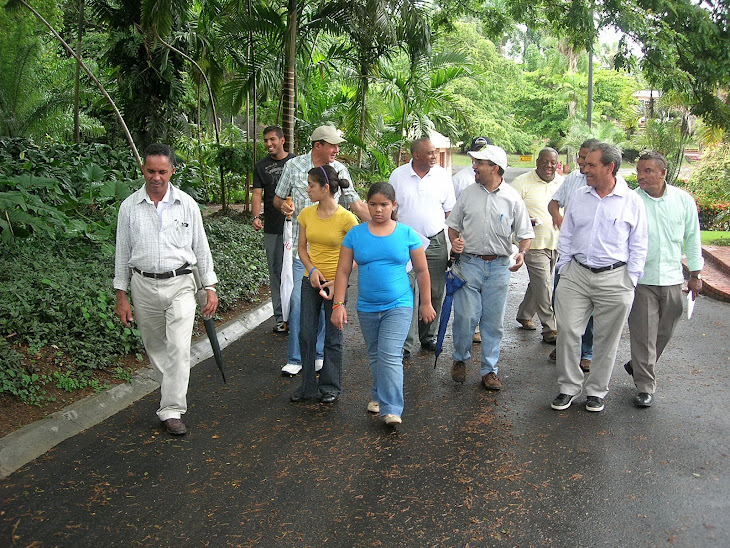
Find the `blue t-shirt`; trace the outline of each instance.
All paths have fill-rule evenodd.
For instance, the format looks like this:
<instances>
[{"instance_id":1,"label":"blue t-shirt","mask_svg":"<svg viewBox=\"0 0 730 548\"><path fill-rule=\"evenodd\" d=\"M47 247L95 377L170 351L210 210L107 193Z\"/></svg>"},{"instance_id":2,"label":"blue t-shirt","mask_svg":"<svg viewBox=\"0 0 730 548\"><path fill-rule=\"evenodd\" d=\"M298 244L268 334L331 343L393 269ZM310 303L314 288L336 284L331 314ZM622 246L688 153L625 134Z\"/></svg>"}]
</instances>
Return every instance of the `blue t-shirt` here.
<instances>
[{"instance_id":1,"label":"blue t-shirt","mask_svg":"<svg viewBox=\"0 0 730 548\"><path fill-rule=\"evenodd\" d=\"M378 312L398 307L413 307L413 295L406 270L406 265L410 259L410 251L423 245L422 240L412 228L398 222L395 229L389 236L375 236L368 230L368 223L364 223L350 229L341 245L353 250L354 258L359 268L359 291L356 309L363 312Z\"/></svg>"}]
</instances>

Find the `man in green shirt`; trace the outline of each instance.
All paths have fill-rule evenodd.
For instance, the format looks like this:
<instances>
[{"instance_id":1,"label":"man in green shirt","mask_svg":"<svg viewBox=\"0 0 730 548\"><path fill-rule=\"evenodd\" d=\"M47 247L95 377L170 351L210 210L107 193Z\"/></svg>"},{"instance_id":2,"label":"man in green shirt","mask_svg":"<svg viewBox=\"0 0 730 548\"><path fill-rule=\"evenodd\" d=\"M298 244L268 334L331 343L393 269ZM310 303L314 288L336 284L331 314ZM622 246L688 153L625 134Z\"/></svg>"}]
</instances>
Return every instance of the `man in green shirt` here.
<instances>
[{"instance_id":1,"label":"man in green shirt","mask_svg":"<svg viewBox=\"0 0 730 548\"><path fill-rule=\"evenodd\" d=\"M695 201L688 193L676 187L666 184L666 160L661 154L651 151L641 155L637 164L638 193L645 204L648 228L648 252L643 275L636 288L633 304L628 320L630 330L631 360L623 367L633 376L638 392L633 401L637 407L650 407L653 403L653 395L656 388L655 367L683 312L682 287L684 280L682 268L682 254L686 255L690 276L688 287L694 300L702 288L700 273L704 263L702 256L698 213Z\"/></svg>"}]
</instances>

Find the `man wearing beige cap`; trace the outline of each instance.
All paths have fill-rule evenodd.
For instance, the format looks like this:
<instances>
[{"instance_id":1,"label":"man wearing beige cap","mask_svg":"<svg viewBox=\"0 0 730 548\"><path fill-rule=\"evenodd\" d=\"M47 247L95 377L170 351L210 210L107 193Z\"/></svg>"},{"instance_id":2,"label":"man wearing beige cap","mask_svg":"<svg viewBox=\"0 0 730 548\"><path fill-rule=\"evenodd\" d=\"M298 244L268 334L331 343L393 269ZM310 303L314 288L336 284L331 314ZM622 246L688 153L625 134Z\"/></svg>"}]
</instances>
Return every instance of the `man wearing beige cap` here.
<instances>
[{"instance_id":1,"label":"man wearing beige cap","mask_svg":"<svg viewBox=\"0 0 730 548\"><path fill-rule=\"evenodd\" d=\"M275 191L274 204L284 215L292 217L292 241L297 243L299 236L299 226L296 217L302 209L312 204L307 193L308 173L310 169L328 164L336 170L340 178L350 181L350 185L343 193L339 193L335 196L344 207L348 206L361 220L369 220L368 207L360 198L355 190L349 173L346 167L335 159L339 152L339 144L346 141L334 126L324 125L315 129L311 136L312 148L311 152L289 160L285 165ZM289 324L288 360L282 369L282 376L292 376L298 374L301 369L301 353L299 344L301 284L305 269L299 258L296 244L293 248L293 286L290 303ZM318 334L316 366L319 370L322 364L324 345L324 323L322 318ZM292 196L292 205L286 202L287 196Z\"/></svg>"},{"instance_id":2,"label":"man wearing beige cap","mask_svg":"<svg viewBox=\"0 0 730 548\"><path fill-rule=\"evenodd\" d=\"M507 164L507 155L501 147L487 145L482 150L469 153L473 160L476 183L464 189L446 221L453 251L460 254L460 274L466 283L454 294L453 357L452 380L463 383L466 379L466 364L471 358L472 337L475 327L479 323L482 339L481 382L486 390L501 390L502 383L497 374L510 273L518 270L522 265L534 234L525 203L515 189L502 181ZM515 255L513 265L511 259L513 237L519 242L519 251Z\"/></svg>"}]
</instances>

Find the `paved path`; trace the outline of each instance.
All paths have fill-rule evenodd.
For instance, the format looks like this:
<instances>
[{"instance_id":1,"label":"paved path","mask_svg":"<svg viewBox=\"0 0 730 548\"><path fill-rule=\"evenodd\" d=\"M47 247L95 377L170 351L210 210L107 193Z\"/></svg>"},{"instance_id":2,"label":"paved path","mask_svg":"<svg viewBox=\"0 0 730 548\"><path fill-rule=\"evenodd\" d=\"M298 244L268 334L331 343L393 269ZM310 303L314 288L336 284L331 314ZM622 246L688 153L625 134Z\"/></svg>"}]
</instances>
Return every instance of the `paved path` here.
<instances>
[{"instance_id":1,"label":"paved path","mask_svg":"<svg viewBox=\"0 0 730 548\"><path fill-rule=\"evenodd\" d=\"M370 384L363 343L351 301L345 358L345 394L335 405L289 404L288 397L299 381L278 376L286 355L285 339L271 333L271 318L223 351L229 370L229 384L224 386L211 359L193 369L186 437L173 438L162 432L155 418L158 396L156 392L63 443L0 483L0 545L81 547L176 546L420 546L730 546L730 399L729 305L701 297L691 321L683 320L662 361L656 406L640 411L630 404L634 388L621 366L615 368L605 413L593 414L579 404L561 413L548 408L556 390L554 365L545 358L551 347L541 342L538 334L517 329L513 318L527 279L524 270L512 278L501 370L506 390L494 395L480 389L477 365L470 366L466 385L455 385L449 378L449 346L434 370L432 354L417 354L406 366L406 408L403 425L394 430L364 411ZM617 358L620 364L629 356L625 335Z\"/></svg>"}]
</instances>

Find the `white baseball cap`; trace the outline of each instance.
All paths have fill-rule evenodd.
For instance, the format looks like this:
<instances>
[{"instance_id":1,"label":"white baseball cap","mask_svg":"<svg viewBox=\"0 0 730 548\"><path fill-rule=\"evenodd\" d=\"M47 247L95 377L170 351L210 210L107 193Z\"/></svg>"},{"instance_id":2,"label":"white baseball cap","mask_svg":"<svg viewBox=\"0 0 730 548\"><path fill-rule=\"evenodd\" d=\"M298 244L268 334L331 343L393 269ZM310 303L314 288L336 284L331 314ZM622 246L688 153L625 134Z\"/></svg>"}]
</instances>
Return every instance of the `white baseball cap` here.
<instances>
[{"instance_id":1,"label":"white baseball cap","mask_svg":"<svg viewBox=\"0 0 730 548\"><path fill-rule=\"evenodd\" d=\"M508 164L506 152L500 147L493 145L487 145L478 151L469 151L468 154L473 158L483 160L487 160L492 162L500 167L504 170L506 170Z\"/></svg>"},{"instance_id":2,"label":"white baseball cap","mask_svg":"<svg viewBox=\"0 0 730 548\"><path fill-rule=\"evenodd\" d=\"M334 126L324 125L315 129L311 136L310 141L315 142L323 140L331 144L338 144L346 141L341 135L339 131Z\"/></svg>"}]
</instances>

